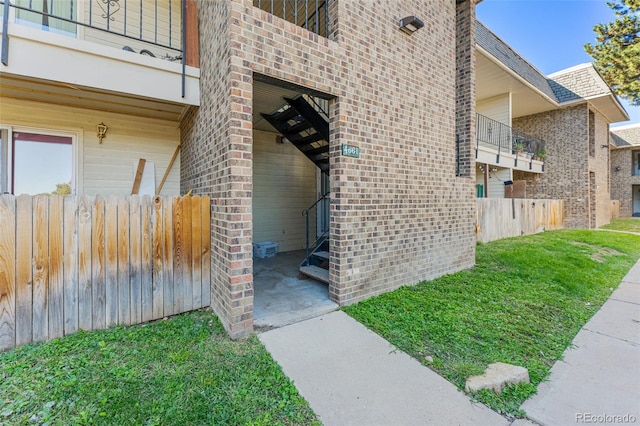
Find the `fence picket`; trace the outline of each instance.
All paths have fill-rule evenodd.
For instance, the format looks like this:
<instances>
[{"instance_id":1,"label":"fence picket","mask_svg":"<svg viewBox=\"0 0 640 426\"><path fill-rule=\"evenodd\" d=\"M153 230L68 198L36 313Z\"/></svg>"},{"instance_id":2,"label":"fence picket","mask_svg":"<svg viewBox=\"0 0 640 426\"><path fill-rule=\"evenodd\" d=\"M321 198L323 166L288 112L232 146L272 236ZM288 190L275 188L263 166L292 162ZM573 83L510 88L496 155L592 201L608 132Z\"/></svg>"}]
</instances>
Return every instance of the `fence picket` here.
<instances>
[{"instance_id":1,"label":"fence picket","mask_svg":"<svg viewBox=\"0 0 640 426\"><path fill-rule=\"evenodd\" d=\"M202 246L201 242L202 238L202 232L200 200L200 196L194 196L191 201L192 201L191 219L192 237L191 251L192 257L192 262L190 269L192 275L191 279L192 295L192 308L195 309L202 307Z\"/></svg>"},{"instance_id":2,"label":"fence picket","mask_svg":"<svg viewBox=\"0 0 640 426\"><path fill-rule=\"evenodd\" d=\"M130 235L129 202L128 198L122 197L118 197L118 207L117 254L118 266L117 271L118 293L118 324L127 325L131 324L129 265L130 259Z\"/></svg>"},{"instance_id":3,"label":"fence picket","mask_svg":"<svg viewBox=\"0 0 640 426\"><path fill-rule=\"evenodd\" d=\"M182 236L182 282L180 286L182 290L183 294L182 312L186 312L193 309L193 297L192 276L191 272L192 268L192 218L191 197L182 197L181 199L183 204L182 219L183 219L181 232Z\"/></svg>"},{"instance_id":4,"label":"fence picket","mask_svg":"<svg viewBox=\"0 0 640 426\"><path fill-rule=\"evenodd\" d=\"M105 198L96 195L92 208L91 222L92 242L91 270L92 282L92 325L93 329L102 329L106 328L106 269L105 265L106 259L105 249L106 245L105 238Z\"/></svg>"},{"instance_id":5,"label":"fence picket","mask_svg":"<svg viewBox=\"0 0 640 426\"><path fill-rule=\"evenodd\" d=\"M211 302L211 283L210 279L211 267L211 204L209 196L205 196L201 197L201 215L202 231L201 248L202 252L201 256L202 260L202 306L210 306Z\"/></svg>"},{"instance_id":6,"label":"fence picket","mask_svg":"<svg viewBox=\"0 0 640 426\"><path fill-rule=\"evenodd\" d=\"M64 320L64 335L75 333L78 329L78 241L77 237L78 221L78 205L77 198L72 196L68 196L64 198L63 237L63 298Z\"/></svg>"},{"instance_id":7,"label":"fence picket","mask_svg":"<svg viewBox=\"0 0 640 426\"><path fill-rule=\"evenodd\" d=\"M91 242L92 234L91 230L92 222L92 211L93 197L84 195L79 198L78 225L78 324L79 328L83 330L92 330L92 298L93 294L92 285L92 251Z\"/></svg>"},{"instance_id":8,"label":"fence picket","mask_svg":"<svg viewBox=\"0 0 640 426\"><path fill-rule=\"evenodd\" d=\"M16 345L21 345L31 343L33 335L32 319L33 311L32 259L33 227L33 198L27 194L16 197L16 257ZM0 228L6 223L4 218L0 213Z\"/></svg>"},{"instance_id":9,"label":"fence picket","mask_svg":"<svg viewBox=\"0 0 640 426\"><path fill-rule=\"evenodd\" d=\"M108 196L105 208L105 244L106 258L105 269L106 273L105 290L105 303L106 325L108 327L118 324L118 253L117 249L118 223L118 200L117 196L111 195Z\"/></svg>"},{"instance_id":10,"label":"fence picket","mask_svg":"<svg viewBox=\"0 0 640 426\"><path fill-rule=\"evenodd\" d=\"M49 339L63 336L64 332L63 299L63 205L63 196L54 194L49 197L49 286L48 290L49 310Z\"/></svg>"},{"instance_id":11,"label":"fence picket","mask_svg":"<svg viewBox=\"0 0 640 426\"><path fill-rule=\"evenodd\" d=\"M174 315L173 268L173 256L174 252L173 239L173 202L172 198L166 198L163 203L162 217L163 223L163 234L162 232L163 243L163 316Z\"/></svg>"},{"instance_id":12,"label":"fence picket","mask_svg":"<svg viewBox=\"0 0 640 426\"><path fill-rule=\"evenodd\" d=\"M142 285L141 281L142 269L141 225L140 198L138 195L134 195L129 198L130 208L130 213L129 217L130 221L129 227L130 231L130 260L129 264L130 294L130 310L131 322L136 324L142 322Z\"/></svg>"},{"instance_id":13,"label":"fence picket","mask_svg":"<svg viewBox=\"0 0 640 426\"><path fill-rule=\"evenodd\" d=\"M152 227L153 261L153 268L152 275L153 283L152 287L153 299L153 318L158 319L163 317L164 307L164 280L165 276L164 265L164 253L163 226L164 222L163 217L163 199L160 197L154 197L153 202Z\"/></svg>"},{"instance_id":14,"label":"fence picket","mask_svg":"<svg viewBox=\"0 0 640 426\"><path fill-rule=\"evenodd\" d=\"M151 199L149 195L145 195L141 197L140 211L141 213L141 241L142 245L141 250L141 295L142 321L146 322L154 319L153 314L153 284L152 275L153 269L151 230L152 230L151 215Z\"/></svg>"},{"instance_id":15,"label":"fence picket","mask_svg":"<svg viewBox=\"0 0 640 426\"><path fill-rule=\"evenodd\" d=\"M36 195L33 200L33 307L33 341L43 341L48 339L48 267L49 263L48 252L48 196L44 195Z\"/></svg>"},{"instance_id":16,"label":"fence picket","mask_svg":"<svg viewBox=\"0 0 640 426\"><path fill-rule=\"evenodd\" d=\"M183 312L184 300L183 277L184 247L184 234L183 230L184 224L183 200L179 197L174 197L172 202L173 206L173 223L174 247L173 270L173 312L178 313Z\"/></svg>"},{"instance_id":17,"label":"fence picket","mask_svg":"<svg viewBox=\"0 0 640 426\"><path fill-rule=\"evenodd\" d=\"M16 339L15 294L15 272L16 238L15 230L16 222L16 209L13 197L2 195L0 197L0 350L8 349L14 347Z\"/></svg>"}]
</instances>

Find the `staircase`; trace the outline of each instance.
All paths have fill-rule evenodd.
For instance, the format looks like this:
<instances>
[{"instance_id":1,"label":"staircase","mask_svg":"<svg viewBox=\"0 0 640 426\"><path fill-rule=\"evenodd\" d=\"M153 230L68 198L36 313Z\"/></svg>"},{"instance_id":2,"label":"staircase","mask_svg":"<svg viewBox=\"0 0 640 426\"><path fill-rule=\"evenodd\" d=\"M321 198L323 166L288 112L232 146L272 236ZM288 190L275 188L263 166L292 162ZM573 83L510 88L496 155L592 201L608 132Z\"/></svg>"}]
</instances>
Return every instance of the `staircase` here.
<instances>
[{"instance_id":1,"label":"staircase","mask_svg":"<svg viewBox=\"0 0 640 426\"><path fill-rule=\"evenodd\" d=\"M312 246L307 249L307 255L305 259L302 263L299 270L301 274L324 283L329 283L329 233L327 231L316 240Z\"/></svg>"},{"instance_id":2,"label":"staircase","mask_svg":"<svg viewBox=\"0 0 640 426\"><path fill-rule=\"evenodd\" d=\"M271 114L261 113L262 117L268 121L278 132L297 148L319 168L324 173L328 175L329 171L329 130L328 115L314 98L304 95L293 98L283 98L286 103L283 107ZM321 214L319 206L328 208L328 192L310 207L303 212L306 219L306 256L300 267L300 273L305 276L329 284L329 228L321 230L320 235L314 242L310 242L309 236L310 232L309 216L311 211L316 208L315 217Z\"/></svg>"},{"instance_id":3,"label":"staircase","mask_svg":"<svg viewBox=\"0 0 640 426\"><path fill-rule=\"evenodd\" d=\"M277 131L296 147L325 173L329 173L329 124L326 118L326 114L312 98L303 95L295 98L283 98L287 105L272 114L261 114Z\"/></svg>"}]
</instances>

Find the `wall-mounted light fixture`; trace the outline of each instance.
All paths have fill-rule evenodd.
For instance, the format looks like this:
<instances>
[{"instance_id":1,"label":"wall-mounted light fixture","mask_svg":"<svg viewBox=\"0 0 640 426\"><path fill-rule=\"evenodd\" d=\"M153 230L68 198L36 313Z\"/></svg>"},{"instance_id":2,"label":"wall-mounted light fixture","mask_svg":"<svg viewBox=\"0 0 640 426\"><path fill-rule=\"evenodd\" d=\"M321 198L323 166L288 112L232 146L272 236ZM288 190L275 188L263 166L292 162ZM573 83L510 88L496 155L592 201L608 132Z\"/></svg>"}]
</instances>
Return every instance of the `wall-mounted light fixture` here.
<instances>
[{"instance_id":1,"label":"wall-mounted light fixture","mask_svg":"<svg viewBox=\"0 0 640 426\"><path fill-rule=\"evenodd\" d=\"M614 170L617 172L618 172L622 169L621 168L620 166L616 166Z\"/></svg>"},{"instance_id":2,"label":"wall-mounted light fixture","mask_svg":"<svg viewBox=\"0 0 640 426\"><path fill-rule=\"evenodd\" d=\"M99 143L102 144L103 139L107 137L106 136L108 128L102 121L101 123L97 125L97 136L99 140Z\"/></svg>"},{"instance_id":3,"label":"wall-mounted light fixture","mask_svg":"<svg viewBox=\"0 0 640 426\"><path fill-rule=\"evenodd\" d=\"M418 18L414 16L409 16L400 20L399 26L400 30L410 35L412 34L421 28L424 27L424 23Z\"/></svg>"},{"instance_id":4,"label":"wall-mounted light fixture","mask_svg":"<svg viewBox=\"0 0 640 426\"><path fill-rule=\"evenodd\" d=\"M609 145L603 144L602 143L601 148L609 148Z\"/></svg>"}]
</instances>

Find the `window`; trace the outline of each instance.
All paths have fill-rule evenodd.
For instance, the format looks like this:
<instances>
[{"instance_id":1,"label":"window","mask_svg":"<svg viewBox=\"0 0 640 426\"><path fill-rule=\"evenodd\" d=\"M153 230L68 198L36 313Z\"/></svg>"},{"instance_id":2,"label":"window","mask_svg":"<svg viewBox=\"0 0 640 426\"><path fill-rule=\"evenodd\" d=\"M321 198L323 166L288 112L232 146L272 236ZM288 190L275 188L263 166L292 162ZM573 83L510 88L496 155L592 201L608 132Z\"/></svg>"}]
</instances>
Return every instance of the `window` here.
<instances>
[{"instance_id":1,"label":"window","mask_svg":"<svg viewBox=\"0 0 640 426\"><path fill-rule=\"evenodd\" d=\"M57 0L53 1L41 0L17 0L15 4L30 10L16 9L16 22L25 25L61 34L76 36L76 24L60 19L54 17L58 17L77 22L78 4L77 0Z\"/></svg>"},{"instance_id":2,"label":"window","mask_svg":"<svg viewBox=\"0 0 640 426\"><path fill-rule=\"evenodd\" d=\"M640 150L636 150L632 151L632 175L635 176L640 176Z\"/></svg>"},{"instance_id":3,"label":"window","mask_svg":"<svg viewBox=\"0 0 640 426\"><path fill-rule=\"evenodd\" d=\"M593 157L596 151L595 146L596 146L595 139L595 115L593 111L589 110L588 115L588 131L589 151L589 155Z\"/></svg>"},{"instance_id":4,"label":"window","mask_svg":"<svg viewBox=\"0 0 640 426\"><path fill-rule=\"evenodd\" d=\"M25 194L32 195L46 193L68 194L73 192L74 187L73 166L73 140L71 136L65 136L46 134L22 132L13 132L12 136L11 157L11 192L16 195ZM4 161L1 163L8 168L8 162Z\"/></svg>"}]
</instances>

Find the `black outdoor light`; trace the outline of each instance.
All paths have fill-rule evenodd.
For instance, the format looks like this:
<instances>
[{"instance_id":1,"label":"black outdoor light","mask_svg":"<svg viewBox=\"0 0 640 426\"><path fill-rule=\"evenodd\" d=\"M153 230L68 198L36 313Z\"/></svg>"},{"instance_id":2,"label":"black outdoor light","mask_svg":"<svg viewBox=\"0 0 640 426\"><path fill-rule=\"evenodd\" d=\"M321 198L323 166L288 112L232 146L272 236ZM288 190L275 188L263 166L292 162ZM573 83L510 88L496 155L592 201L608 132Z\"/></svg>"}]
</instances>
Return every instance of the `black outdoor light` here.
<instances>
[{"instance_id":1,"label":"black outdoor light","mask_svg":"<svg viewBox=\"0 0 640 426\"><path fill-rule=\"evenodd\" d=\"M409 16L400 20L399 26L400 30L410 35L412 34L421 28L424 27L424 23L418 18L414 16Z\"/></svg>"}]
</instances>

